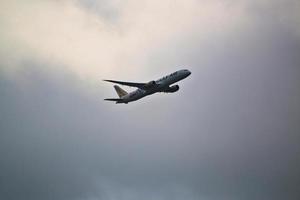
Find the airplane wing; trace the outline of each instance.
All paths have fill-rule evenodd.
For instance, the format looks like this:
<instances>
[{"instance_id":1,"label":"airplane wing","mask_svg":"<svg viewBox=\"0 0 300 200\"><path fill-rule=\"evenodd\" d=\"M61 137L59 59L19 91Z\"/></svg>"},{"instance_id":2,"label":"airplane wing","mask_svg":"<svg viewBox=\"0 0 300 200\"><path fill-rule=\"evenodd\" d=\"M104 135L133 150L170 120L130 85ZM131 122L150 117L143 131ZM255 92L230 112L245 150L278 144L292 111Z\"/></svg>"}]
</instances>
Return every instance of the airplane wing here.
<instances>
[{"instance_id":1,"label":"airplane wing","mask_svg":"<svg viewBox=\"0 0 300 200\"><path fill-rule=\"evenodd\" d=\"M110 80L103 80L105 81L114 83L128 86L132 87L136 87L142 89L144 89L146 85L146 83L141 83L127 82L120 81Z\"/></svg>"}]
</instances>

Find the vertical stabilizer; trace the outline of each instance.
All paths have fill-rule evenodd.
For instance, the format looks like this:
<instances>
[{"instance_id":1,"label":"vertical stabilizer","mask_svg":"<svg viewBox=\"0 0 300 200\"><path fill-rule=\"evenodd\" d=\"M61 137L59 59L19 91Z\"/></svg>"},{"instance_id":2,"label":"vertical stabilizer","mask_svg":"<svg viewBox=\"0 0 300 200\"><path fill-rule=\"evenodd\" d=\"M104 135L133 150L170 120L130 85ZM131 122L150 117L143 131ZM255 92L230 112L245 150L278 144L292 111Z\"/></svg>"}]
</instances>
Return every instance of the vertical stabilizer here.
<instances>
[{"instance_id":1,"label":"vertical stabilizer","mask_svg":"<svg viewBox=\"0 0 300 200\"><path fill-rule=\"evenodd\" d=\"M114 85L114 87L117 93L120 98L128 94L128 93L117 85Z\"/></svg>"}]
</instances>

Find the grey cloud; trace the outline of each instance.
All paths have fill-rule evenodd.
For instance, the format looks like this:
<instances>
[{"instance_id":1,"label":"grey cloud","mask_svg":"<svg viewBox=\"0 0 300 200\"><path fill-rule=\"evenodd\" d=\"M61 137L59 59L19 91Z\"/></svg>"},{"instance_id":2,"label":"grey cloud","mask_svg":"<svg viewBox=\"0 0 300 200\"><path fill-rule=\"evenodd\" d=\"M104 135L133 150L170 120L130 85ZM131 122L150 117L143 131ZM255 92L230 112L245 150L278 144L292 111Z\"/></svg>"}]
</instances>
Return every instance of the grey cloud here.
<instances>
[{"instance_id":1,"label":"grey cloud","mask_svg":"<svg viewBox=\"0 0 300 200\"><path fill-rule=\"evenodd\" d=\"M181 89L178 93L170 95L156 95L126 106L111 104L101 101L107 94L102 91L103 85L95 86L82 81L62 66L35 60L21 63L25 66L13 76L9 76L4 73L0 74L1 113L0 124L0 198L7 199L161 199L299 199L300 167L299 123L300 119L299 64L300 40L290 24L283 23L265 8L257 8L257 4L249 10L252 17L256 17L255 23L245 27L244 31L233 32L228 35L217 34L210 41L202 42L196 37L167 42L161 45L161 49L149 55L148 66L173 66L184 65L193 71L192 76L181 83ZM289 3L277 7L291 7ZM148 71L158 70L154 68Z\"/></svg>"},{"instance_id":2,"label":"grey cloud","mask_svg":"<svg viewBox=\"0 0 300 200\"><path fill-rule=\"evenodd\" d=\"M111 23L116 23L120 16L120 12L118 8L118 7L122 5L122 1L119 2L117 1L99 0L101 1L89 0L77 0L75 1L78 6L83 8L87 10L88 11L100 16L102 19L106 19L107 20Z\"/></svg>"}]
</instances>

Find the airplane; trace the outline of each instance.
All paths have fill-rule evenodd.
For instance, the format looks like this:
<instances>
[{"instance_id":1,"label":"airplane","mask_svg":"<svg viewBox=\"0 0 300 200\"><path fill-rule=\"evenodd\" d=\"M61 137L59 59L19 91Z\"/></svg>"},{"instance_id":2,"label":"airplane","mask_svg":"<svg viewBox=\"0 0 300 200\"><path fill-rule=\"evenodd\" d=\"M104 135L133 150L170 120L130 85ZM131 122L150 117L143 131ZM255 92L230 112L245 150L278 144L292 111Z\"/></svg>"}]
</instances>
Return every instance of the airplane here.
<instances>
[{"instance_id":1,"label":"airplane","mask_svg":"<svg viewBox=\"0 0 300 200\"><path fill-rule=\"evenodd\" d=\"M146 96L151 95L158 92L171 93L177 92L179 90L179 86L175 85L171 86L173 84L191 75L191 71L185 69L184 70L180 70L173 73L157 80L155 82L154 80L147 83L141 83L127 82L111 80L102 80L104 81L118 84L138 88L138 89L130 93L128 93L117 85L114 85L114 87L119 97L120 98L111 98L103 99L107 101L112 101L116 103L117 104L123 103L127 104L134 101L138 100Z\"/></svg>"}]
</instances>

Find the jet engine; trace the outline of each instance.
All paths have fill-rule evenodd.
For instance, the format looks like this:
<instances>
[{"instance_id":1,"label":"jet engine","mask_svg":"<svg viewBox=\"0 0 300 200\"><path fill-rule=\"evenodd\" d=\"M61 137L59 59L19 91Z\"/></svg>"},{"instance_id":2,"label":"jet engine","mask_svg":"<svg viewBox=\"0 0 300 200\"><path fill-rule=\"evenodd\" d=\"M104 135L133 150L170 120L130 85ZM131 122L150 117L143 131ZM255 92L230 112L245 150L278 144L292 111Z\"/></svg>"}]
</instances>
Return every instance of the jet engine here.
<instances>
[{"instance_id":1,"label":"jet engine","mask_svg":"<svg viewBox=\"0 0 300 200\"><path fill-rule=\"evenodd\" d=\"M179 85L175 85L170 87L169 87L164 90L164 92L169 93L173 93L178 91L179 89Z\"/></svg>"}]
</instances>

